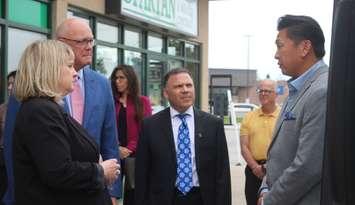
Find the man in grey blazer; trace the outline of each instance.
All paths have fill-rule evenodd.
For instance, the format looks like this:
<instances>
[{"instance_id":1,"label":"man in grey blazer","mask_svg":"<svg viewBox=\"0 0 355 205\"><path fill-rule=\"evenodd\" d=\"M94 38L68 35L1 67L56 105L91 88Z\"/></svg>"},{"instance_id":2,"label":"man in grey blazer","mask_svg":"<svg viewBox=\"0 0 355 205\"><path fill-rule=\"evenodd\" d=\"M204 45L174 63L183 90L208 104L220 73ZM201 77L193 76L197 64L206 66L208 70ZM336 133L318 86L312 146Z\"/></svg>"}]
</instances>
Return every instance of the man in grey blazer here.
<instances>
[{"instance_id":1,"label":"man in grey blazer","mask_svg":"<svg viewBox=\"0 0 355 205\"><path fill-rule=\"evenodd\" d=\"M284 75L292 76L288 82L289 90L289 97L284 103L274 130L273 139L269 148L266 166L267 173L260 190L259 204L270 205L316 205L320 204L321 175L322 171L323 149L325 130L327 87L328 73L328 68L322 59L325 53L324 48L324 35L318 23L312 18L305 16L297 16L287 15L279 18L277 30L279 31L276 41L277 49L275 56Z\"/></svg>"}]
</instances>

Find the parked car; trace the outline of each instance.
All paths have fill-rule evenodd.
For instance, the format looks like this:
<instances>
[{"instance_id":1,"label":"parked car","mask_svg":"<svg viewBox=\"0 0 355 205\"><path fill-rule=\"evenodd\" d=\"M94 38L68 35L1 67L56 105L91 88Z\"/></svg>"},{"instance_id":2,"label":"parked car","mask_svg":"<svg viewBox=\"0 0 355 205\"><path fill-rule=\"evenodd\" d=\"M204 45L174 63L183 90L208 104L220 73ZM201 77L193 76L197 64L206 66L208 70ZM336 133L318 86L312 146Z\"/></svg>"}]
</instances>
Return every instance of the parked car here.
<instances>
[{"instance_id":1,"label":"parked car","mask_svg":"<svg viewBox=\"0 0 355 205\"><path fill-rule=\"evenodd\" d=\"M242 120L246 113L247 113L259 107L257 105L249 103L233 103L233 107L237 123L241 123Z\"/></svg>"}]
</instances>

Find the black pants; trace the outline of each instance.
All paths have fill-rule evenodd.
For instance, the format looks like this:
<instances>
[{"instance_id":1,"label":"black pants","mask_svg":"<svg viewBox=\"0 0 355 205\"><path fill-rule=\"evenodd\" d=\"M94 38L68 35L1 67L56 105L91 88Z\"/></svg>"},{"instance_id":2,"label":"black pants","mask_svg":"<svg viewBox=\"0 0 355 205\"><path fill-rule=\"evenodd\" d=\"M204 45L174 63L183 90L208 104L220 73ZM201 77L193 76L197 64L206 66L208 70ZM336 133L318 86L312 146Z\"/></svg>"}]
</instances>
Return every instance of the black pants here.
<instances>
[{"instance_id":1,"label":"black pants","mask_svg":"<svg viewBox=\"0 0 355 205\"><path fill-rule=\"evenodd\" d=\"M7 189L7 177L3 155L3 148L0 148L0 205L3 205L2 199Z\"/></svg>"},{"instance_id":2,"label":"black pants","mask_svg":"<svg viewBox=\"0 0 355 205\"><path fill-rule=\"evenodd\" d=\"M184 195L179 191L176 189L174 197L174 201L173 205L203 205L202 199L201 197L200 190L198 187L194 187L185 195Z\"/></svg>"},{"instance_id":3,"label":"black pants","mask_svg":"<svg viewBox=\"0 0 355 205\"><path fill-rule=\"evenodd\" d=\"M257 195L262 182L263 181L253 174L252 170L247 166L246 165L245 172L245 193L247 204L248 205L256 205L257 203L258 196Z\"/></svg>"},{"instance_id":4,"label":"black pants","mask_svg":"<svg viewBox=\"0 0 355 205\"><path fill-rule=\"evenodd\" d=\"M124 196L123 205L134 205L135 203L135 190L133 189L128 189L126 188L127 184L125 186L124 192Z\"/></svg>"},{"instance_id":5,"label":"black pants","mask_svg":"<svg viewBox=\"0 0 355 205\"><path fill-rule=\"evenodd\" d=\"M123 193L123 205L135 205L135 191L134 189L130 189L128 184L126 179L125 182ZM122 179L124 178L122 177L126 175L126 171L125 160L121 160L121 163ZM132 155L129 157L133 157L136 155Z\"/></svg>"}]
</instances>

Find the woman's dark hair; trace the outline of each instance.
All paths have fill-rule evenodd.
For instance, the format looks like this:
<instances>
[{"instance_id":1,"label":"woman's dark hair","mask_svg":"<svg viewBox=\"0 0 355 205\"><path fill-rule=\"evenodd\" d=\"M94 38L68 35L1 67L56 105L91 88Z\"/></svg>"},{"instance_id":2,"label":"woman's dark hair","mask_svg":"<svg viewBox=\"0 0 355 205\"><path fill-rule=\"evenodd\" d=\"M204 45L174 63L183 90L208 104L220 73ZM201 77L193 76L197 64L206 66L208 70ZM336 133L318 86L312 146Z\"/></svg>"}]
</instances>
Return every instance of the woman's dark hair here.
<instances>
[{"instance_id":1,"label":"woman's dark hair","mask_svg":"<svg viewBox=\"0 0 355 205\"><path fill-rule=\"evenodd\" d=\"M128 93L128 98L130 98L133 102L136 114L135 113L135 118L138 123L139 123L143 120L144 114L143 105L140 98L140 88L137 76L132 66L121 64L114 68L112 72L110 77L112 90L114 98L117 100L119 99L121 95L122 94L118 92L116 85L116 74L118 71L122 71L122 72L125 76L127 78L127 82L128 86L127 85Z\"/></svg>"},{"instance_id":2,"label":"woman's dark hair","mask_svg":"<svg viewBox=\"0 0 355 205\"><path fill-rule=\"evenodd\" d=\"M15 70L13 71L11 71L7 76L7 80L9 80L11 76L12 77L15 78L17 71Z\"/></svg>"}]
</instances>

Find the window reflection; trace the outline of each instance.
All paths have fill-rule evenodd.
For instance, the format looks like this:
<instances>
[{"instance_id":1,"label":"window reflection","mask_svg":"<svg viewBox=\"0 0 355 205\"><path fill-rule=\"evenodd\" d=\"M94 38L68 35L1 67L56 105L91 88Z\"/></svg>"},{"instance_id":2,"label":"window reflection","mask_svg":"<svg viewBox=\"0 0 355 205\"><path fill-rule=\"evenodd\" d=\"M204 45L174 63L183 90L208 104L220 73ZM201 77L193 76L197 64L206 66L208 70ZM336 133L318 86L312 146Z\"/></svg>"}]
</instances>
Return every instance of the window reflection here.
<instances>
[{"instance_id":1,"label":"window reflection","mask_svg":"<svg viewBox=\"0 0 355 205\"><path fill-rule=\"evenodd\" d=\"M192 44L186 43L185 46L186 57L189 58L194 59L198 59L198 48L197 46Z\"/></svg>"},{"instance_id":2,"label":"window reflection","mask_svg":"<svg viewBox=\"0 0 355 205\"><path fill-rule=\"evenodd\" d=\"M179 68L183 67L183 63L182 61L174 60L169 60L168 63L168 69L171 70L175 68Z\"/></svg>"},{"instance_id":3,"label":"window reflection","mask_svg":"<svg viewBox=\"0 0 355 205\"><path fill-rule=\"evenodd\" d=\"M186 70L187 68L190 72L192 76L194 82L195 90L197 91L200 85L199 72L199 64L195 63L187 62L186 65ZM199 95L196 95L196 100L194 101L199 102L200 98Z\"/></svg>"},{"instance_id":4,"label":"window reflection","mask_svg":"<svg viewBox=\"0 0 355 205\"><path fill-rule=\"evenodd\" d=\"M96 51L97 55L96 56L96 60L95 69L99 72L107 77L109 77L111 74L115 66L117 66L118 60L118 52L116 48L114 48L103 46L97 46L97 50Z\"/></svg>"},{"instance_id":5,"label":"window reflection","mask_svg":"<svg viewBox=\"0 0 355 205\"><path fill-rule=\"evenodd\" d=\"M198 73L198 64L188 62L187 64L186 62L186 70L187 68L190 72L195 83L195 87L196 87L196 83L199 82Z\"/></svg>"},{"instance_id":6,"label":"window reflection","mask_svg":"<svg viewBox=\"0 0 355 205\"><path fill-rule=\"evenodd\" d=\"M162 61L154 60L150 60L149 63L149 68L147 72L147 87L148 95L152 104L153 112L154 113L158 112L164 109L164 102L162 96L162 81L164 70L164 65Z\"/></svg>"},{"instance_id":7,"label":"window reflection","mask_svg":"<svg viewBox=\"0 0 355 205\"><path fill-rule=\"evenodd\" d=\"M169 39L168 44L168 54L171 55L177 56L181 56L183 55L182 50L183 52L183 42L178 40L173 39Z\"/></svg>"},{"instance_id":8,"label":"window reflection","mask_svg":"<svg viewBox=\"0 0 355 205\"><path fill-rule=\"evenodd\" d=\"M138 79L141 83L142 73L142 54L137 52L125 50L124 53L124 64L131 65L134 69L138 77Z\"/></svg>"},{"instance_id":9,"label":"window reflection","mask_svg":"<svg viewBox=\"0 0 355 205\"><path fill-rule=\"evenodd\" d=\"M68 11L67 14L67 18L77 18L82 20L89 24L90 24L90 21L88 17L81 16L77 13L75 13L72 11Z\"/></svg>"},{"instance_id":10,"label":"window reflection","mask_svg":"<svg viewBox=\"0 0 355 205\"><path fill-rule=\"evenodd\" d=\"M140 30L132 28L125 28L124 33L124 43L125 45L139 48L142 47L142 36L140 32Z\"/></svg>"},{"instance_id":11,"label":"window reflection","mask_svg":"<svg viewBox=\"0 0 355 205\"><path fill-rule=\"evenodd\" d=\"M113 43L118 43L118 27L101 23L97 23L96 31L97 33L97 39L108 42Z\"/></svg>"},{"instance_id":12,"label":"window reflection","mask_svg":"<svg viewBox=\"0 0 355 205\"><path fill-rule=\"evenodd\" d=\"M18 63L23 52L26 47L33 42L37 40L42 40L47 39L47 36L42 34L32 32L13 28L9 28L8 41L8 57L7 55L8 61L8 73L12 71L17 69Z\"/></svg>"},{"instance_id":13,"label":"window reflection","mask_svg":"<svg viewBox=\"0 0 355 205\"><path fill-rule=\"evenodd\" d=\"M161 35L155 34L151 34L149 35L148 36L148 50L149 50L161 53L163 52L163 39Z\"/></svg>"}]
</instances>

